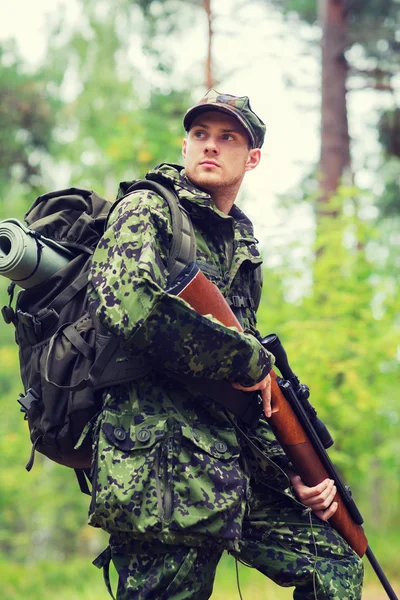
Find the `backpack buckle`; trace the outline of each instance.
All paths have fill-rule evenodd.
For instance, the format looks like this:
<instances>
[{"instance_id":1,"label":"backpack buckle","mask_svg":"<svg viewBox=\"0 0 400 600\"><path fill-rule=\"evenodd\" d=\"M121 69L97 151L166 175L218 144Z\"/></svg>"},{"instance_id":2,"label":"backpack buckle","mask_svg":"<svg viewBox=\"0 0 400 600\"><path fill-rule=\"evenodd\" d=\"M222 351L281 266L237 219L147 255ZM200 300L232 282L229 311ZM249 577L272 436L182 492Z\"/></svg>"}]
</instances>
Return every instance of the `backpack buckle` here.
<instances>
[{"instance_id":1,"label":"backpack buckle","mask_svg":"<svg viewBox=\"0 0 400 600\"><path fill-rule=\"evenodd\" d=\"M29 388L28 391L25 396L21 393L18 399L17 400L21 406L21 412L27 414L31 407L33 403L34 402L38 402L39 398L38 394L32 389L34 388Z\"/></svg>"},{"instance_id":2,"label":"backpack buckle","mask_svg":"<svg viewBox=\"0 0 400 600\"><path fill-rule=\"evenodd\" d=\"M1 311L2 313L3 318L6 324L14 323L15 319L15 313L14 309L10 306L3 306Z\"/></svg>"},{"instance_id":3,"label":"backpack buckle","mask_svg":"<svg viewBox=\"0 0 400 600\"><path fill-rule=\"evenodd\" d=\"M243 308L247 306L247 300L245 297L241 296L232 296L231 299L231 301L234 307L239 308Z\"/></svg>"},{"instance_id":4,"label":"backpack buckle","mask_svg":"<svg viewBox=\"0 0 400 600\"><path fill-rule=\"evenodd\" d=\"M35 316L34 325L35 332L39 335L45 330L49 328L58 321L59 315L54 308L49 309L45 308L39 311Z\"/></svg>"}]
</instances>

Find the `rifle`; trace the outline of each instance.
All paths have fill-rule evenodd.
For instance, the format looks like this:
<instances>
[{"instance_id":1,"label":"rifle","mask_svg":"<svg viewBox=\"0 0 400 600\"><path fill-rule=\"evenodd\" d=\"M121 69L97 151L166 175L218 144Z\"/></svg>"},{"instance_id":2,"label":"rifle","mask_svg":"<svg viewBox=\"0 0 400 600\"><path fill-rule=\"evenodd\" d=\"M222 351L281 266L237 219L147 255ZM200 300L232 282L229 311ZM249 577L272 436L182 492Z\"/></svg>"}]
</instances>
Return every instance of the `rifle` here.
<instances>
[{"instance_id":1,"label":"rifle","mask_svg":"<svg viewBox=\"0 0 400 600\"><path fill-rule=\"evenodd\" d=\"M291 369L284 349L279 339L274 333L262 339L262 345L275 356L275 363L281 374L281 378L271 369L271 401L272 413L269 422L277 438L298 474L309 487L317 485L328 477L334 480L337 490L334 500L338 505L337 512L328 520L332 527L338 531L360 557L366 555L390 600L399 600L371 549L362 527L363 519L352 497L350 489L344 482L327 454L326 449L332 445L333 441L326 427L318 418L315 410L308 400L309 390L307 386L301 383ZM197 312L203 315L212 315L227 327L235 327L242 333L242 327L223 296L216 286L208 280L195 263L190 263L181 273L172 286L166 291L183 299ZM244 407L248 404L251 393L241 392L232 388L228 382L218 382L210 395L215 398L224 393L228 399L222 403L229 409L229 397L242 398ZM258 394L251 399L253 425L262 415L262 404Z\"/></svg>"}]
</instances>

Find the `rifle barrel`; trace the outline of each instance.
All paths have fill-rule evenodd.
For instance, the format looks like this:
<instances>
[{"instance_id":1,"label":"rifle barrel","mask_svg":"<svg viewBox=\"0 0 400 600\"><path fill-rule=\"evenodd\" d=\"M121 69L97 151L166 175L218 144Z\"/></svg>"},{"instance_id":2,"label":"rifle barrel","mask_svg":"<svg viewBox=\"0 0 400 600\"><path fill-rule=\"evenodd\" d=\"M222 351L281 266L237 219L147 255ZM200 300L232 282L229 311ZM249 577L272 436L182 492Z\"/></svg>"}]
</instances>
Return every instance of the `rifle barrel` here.
<instances>
[{"instance_id":1,"label":"rifle barrel","mask_svg":"<svg viewBox=\"0 0 400 600\"><path fill-rule=\"evenodd\" d=\"M398 598L382 569L371 549L369 545L366 550L366 555L370 563L382 585L390 600L398 600Z\"/></svg>"}]
</instances>

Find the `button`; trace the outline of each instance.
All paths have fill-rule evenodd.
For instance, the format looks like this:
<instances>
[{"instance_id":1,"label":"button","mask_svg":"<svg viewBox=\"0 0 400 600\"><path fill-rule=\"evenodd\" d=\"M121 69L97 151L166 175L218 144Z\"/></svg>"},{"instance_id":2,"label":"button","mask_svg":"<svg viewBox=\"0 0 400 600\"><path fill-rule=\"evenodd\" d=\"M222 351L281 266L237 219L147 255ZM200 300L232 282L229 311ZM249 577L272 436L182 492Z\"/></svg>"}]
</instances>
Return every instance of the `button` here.
<instances>
[{"instance_id":1,"label":"button","mask_svg":"<svg viewBox=\"0 0 400 600\"><path fill-rule=\"evenodd\" d=\"M142 429L137 433L137 437L138 441L143 442L143 443L148 441L150 439L151 435L151 433L146 429Z\"/></svg>"},{"instance_id":2,"label":"button","mask_svg":"<svg viewBox=\"0 0 400 600\"><path fill-rule=\"evenodd\" d=\"M217 442L215 445L216 450L221 453L223 453L227 451L227 446L225 442Z\"/></svg>"},{"instance_id":3,"label":"button","mask_svg":"<svg viewBox=\"0 0 400 600\"><path fill-rule=\"evenodd\" d=\"M114 434L116 439L120 441L124 441L126 438L126 434L125 430L119 427L118 427L114 429Z\"/></svg>"}]
</instances>

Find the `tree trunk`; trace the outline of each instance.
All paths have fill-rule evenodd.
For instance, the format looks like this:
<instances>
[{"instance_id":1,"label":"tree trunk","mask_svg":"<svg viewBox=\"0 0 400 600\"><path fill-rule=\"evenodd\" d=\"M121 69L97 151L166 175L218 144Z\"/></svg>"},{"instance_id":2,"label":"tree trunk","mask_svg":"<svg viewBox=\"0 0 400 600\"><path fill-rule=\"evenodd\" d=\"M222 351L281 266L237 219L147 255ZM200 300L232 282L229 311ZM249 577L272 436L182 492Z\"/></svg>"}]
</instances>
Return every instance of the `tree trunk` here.
<instances>
[{"instance_id":1,"label":"tree trunk","mask_svg":"<svg viewBox=\"0 0 400 600\"><path fill-rule=\"evenodd\" d=\"M212 24L212 17L211 0L203 0L203 5L206 12L208 24L208 44L206 61L205 78L205 84L207 89L210 89L214 87L215 83L213 75L212 52L213 33Z\"/></svg>"},{"instance_id":2,"label":"tree trunk","mask_svg":"<svg viewBox=\"0 0 400 600\"><path fill-rule=\"evenodd\" d=\"M350 142L347 117L346 96L347 63L344 54L348 41L347 21L345 10L345 0L319 0L319 11L322 28L322 82L321 105L321 122L320 183L320 193L317 209L317 213L335 217L338 211L329 209L327 205L331 196L336 192L343 176L350 176L351 163L350 158Z\"/></svg>"}]
</instances>

